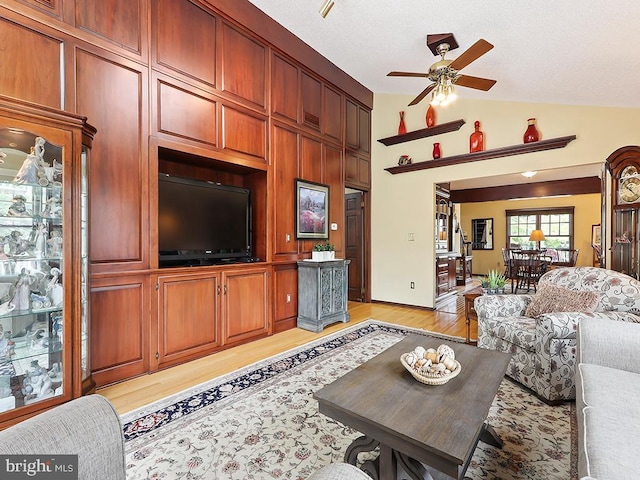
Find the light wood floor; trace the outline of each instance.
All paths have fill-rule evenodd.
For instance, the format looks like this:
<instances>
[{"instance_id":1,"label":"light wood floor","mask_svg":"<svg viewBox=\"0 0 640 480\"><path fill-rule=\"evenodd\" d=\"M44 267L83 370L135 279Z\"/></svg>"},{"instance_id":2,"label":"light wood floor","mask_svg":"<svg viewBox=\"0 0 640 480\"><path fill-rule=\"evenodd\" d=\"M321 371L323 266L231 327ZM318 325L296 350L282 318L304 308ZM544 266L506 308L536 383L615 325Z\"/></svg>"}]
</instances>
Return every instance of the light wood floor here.
<instances>
[{"instance_id":1,"label":"light wood floor","mask_svg":"<svg viewBox=\"0 0 640 480\"><path fill-rule=\"evenodd\" d=\"M120 414L127 412L185 389L274 355L371 318L382 321L423 329L455 336L466 337L466 329L464 314L464 300L462 295L454 296L435 311L402 306L374 303L372 304L349 302L350 323L335 324L327 327L319 334L296 328L174 367L99 389L98 393L108 398ZM472 321L471 338L477 338L477 324Z\"/></svg>"}]
</instances>

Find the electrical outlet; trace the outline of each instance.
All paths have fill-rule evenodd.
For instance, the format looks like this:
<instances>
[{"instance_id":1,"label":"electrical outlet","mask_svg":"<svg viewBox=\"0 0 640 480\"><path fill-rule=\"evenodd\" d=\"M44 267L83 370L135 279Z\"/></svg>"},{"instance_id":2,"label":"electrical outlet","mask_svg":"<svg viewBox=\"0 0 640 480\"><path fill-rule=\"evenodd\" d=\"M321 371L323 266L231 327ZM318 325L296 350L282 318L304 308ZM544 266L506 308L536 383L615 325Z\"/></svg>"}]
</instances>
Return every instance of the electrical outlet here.
<instances>
[{"instance_id":1,"label":"electrical outlet","mask_svg":"<svg viewBox=\"0 0 640 480\"><path fill-rule=\"evenodd\" d=\"M287 304L291 303L291 296L290 294L286 294L286 302Z\"/></svg>"},{"instance_id":2,"label":"electrical outlet","mask_svg":"<svg viewBox=\"0 0 640 480\"><path fill-rule=\"evenodd\" d=\"M415 234L413 233L408 233L408 241L415 241Z\"/></svg>"},{"instance_id":3,"label":"electrical outlet","mask_svg":"<svg viewBox=\"0 0 640 480\"><path fill-rule=\"evenodd\" d=\"M413 282L410 282L410 287L411 289L415 289L415 282L411 281Z\"/></svg>"}]
</instances>

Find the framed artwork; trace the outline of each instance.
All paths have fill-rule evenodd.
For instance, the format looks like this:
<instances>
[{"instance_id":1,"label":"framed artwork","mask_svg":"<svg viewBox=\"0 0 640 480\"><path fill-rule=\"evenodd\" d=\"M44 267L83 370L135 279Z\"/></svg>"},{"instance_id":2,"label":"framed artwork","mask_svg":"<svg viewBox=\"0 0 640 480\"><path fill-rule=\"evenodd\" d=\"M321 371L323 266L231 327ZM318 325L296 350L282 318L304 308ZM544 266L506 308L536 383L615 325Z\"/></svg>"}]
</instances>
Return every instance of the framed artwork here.
<instances>
[{"instance_id":1,"label":"framed artwork","mask_svg":"<svg viewBox=\"0 0 640 480\"><path fill-rule=\"evenodd\" d=\"M329 235L328 222L329 224L329 186L296 178L295 183L295 203L296 225L296 239L328 239Z\"/></svg>"},{"instance_id":2,"label":"framed artwork","mask_svg":"<svg viewBox=\"0 0 640 480\"><path fill-rule=\"evenodd\" d=\"M591 244L595 246L596 245L600 245L601 243L601 226L602 225L598 224L596 225L592 225L592 237Z\"/></svg>"}]
</instances>

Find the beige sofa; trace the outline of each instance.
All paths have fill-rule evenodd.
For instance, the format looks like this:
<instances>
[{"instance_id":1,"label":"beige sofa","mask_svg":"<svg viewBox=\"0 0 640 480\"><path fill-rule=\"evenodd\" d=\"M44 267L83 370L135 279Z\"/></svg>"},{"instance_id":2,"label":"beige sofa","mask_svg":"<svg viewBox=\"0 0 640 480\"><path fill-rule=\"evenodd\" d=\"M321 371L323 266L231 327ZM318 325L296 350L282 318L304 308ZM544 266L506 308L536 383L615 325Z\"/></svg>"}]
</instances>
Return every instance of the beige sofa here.
<instances>
[{"instance_id":1,"label":"beige sofa","mask_svg":"<svg viewBox=\"0 0 640 480\"><path fill-rule=\"evenodd\" d=\"M638 439L640 432L640 324L623 322L600 318L586 318L579 322L577 336L576 406L578 429L578 474L583 480L590 478L600 480L636 480L639 476L640 443Z\"/></svg>"}]
</instances>

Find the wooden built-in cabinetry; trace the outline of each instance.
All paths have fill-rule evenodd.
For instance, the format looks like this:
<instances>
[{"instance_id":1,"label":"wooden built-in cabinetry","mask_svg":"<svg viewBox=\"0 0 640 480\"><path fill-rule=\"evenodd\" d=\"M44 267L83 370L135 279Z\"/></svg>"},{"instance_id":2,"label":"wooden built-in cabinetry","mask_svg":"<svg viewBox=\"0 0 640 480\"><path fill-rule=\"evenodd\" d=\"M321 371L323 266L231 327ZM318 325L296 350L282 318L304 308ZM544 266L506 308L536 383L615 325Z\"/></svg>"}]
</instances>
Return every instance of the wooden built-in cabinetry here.
<instances>
[{"instance_id":1,"label":"wooden built-in cabinetry","mask_svg":"<svg viewBox=\"0 0 640 480\"><path fill-rule=\"evenodd\" d=\"M338 256L344 256L344 187L348 186L367 191L370 187L371 123L372 93L318 54L246 0L51 0L6 0L0 7L0 29L3 33L0 61L12 74L0 76L0 91L11 96L89 117L100 133L93 145L89 185L92 191L90 235L92 336L100 340L91 344L92 368L97 385L116 382L294 326L297 313L297 261L309 256L315 241L295 239L294 179L299 178L330 185L330 223L338 224L338 230L330 230L330 241L336 245ZM158 171L252 189L253 254L261 260L253 264L179 270L157 268L157 180Z\"/></svg>"},{"instance_id":2,"label":"wooden built-in cabinetry","mask_svg":"<svg viewBox=\"0 0 640 480\"><path fill-rule=\"evenodd\" d=\"M447 254L436 254L436 299L437 299L456 291L456 262L458 254L452 252Z\"/></svg>"}]
</instances>

